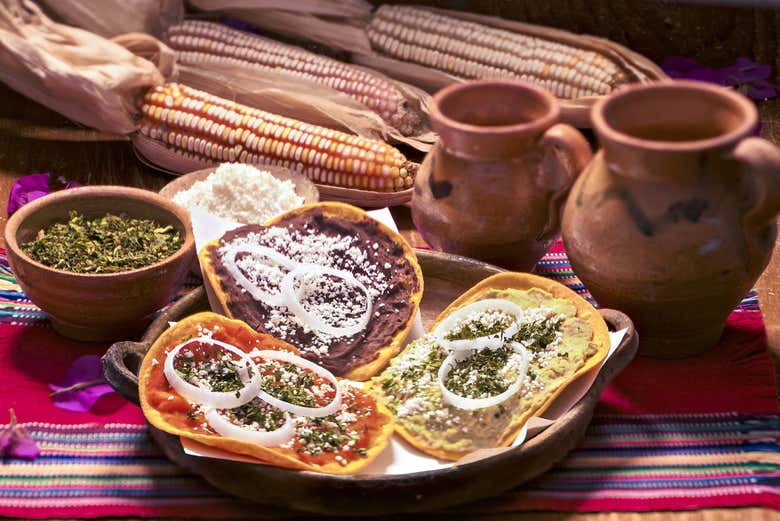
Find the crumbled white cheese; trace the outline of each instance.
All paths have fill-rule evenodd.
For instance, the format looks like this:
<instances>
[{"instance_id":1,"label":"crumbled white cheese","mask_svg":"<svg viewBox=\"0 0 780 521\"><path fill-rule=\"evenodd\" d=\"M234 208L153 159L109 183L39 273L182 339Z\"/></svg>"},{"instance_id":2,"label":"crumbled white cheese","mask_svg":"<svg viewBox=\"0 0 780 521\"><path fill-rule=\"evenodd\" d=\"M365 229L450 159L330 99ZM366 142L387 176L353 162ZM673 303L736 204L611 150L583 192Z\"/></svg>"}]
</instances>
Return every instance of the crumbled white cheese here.
<instances>
[{"instance_id":1,"label":"crumbled white cheese","mask_svg":"<svg viewBox=\"0 0 780 521\"><path fill-rule=\"evenodd\" d=\"M261 224L275 216L302 205L305 200L296 194L294 185L290 180L281 181L266 171L262 171L252 166L236 163L222 163L216 171L204 180L194 183L190 188L175 195L173 201L189 209L198 206L217 216L246 224Z\"/></svg>"}]
</instances>

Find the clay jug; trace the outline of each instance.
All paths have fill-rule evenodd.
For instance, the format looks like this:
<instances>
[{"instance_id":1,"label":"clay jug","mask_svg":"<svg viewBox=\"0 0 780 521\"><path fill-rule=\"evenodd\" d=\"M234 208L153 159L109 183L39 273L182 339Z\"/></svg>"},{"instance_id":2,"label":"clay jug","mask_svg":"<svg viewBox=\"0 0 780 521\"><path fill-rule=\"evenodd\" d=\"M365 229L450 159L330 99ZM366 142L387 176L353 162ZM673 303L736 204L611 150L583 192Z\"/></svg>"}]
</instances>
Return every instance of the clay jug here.
<instances>
[{"instance_id":1,"label":"clay jug","mask_svg":"<svg viewBox=\"0 0 780 521\"><path fill-rule=\"evenodd\" d=\"M439 135L439 141L427 155L417 175L412 200L412 215L416 228L433 248L476 258L505 267L523 271L531 270L559 234L561 206L577 174L591 158L589 145L583 136L571 126L558 123L560 112L557 100L545 90L521 81L484 80L451 85L434 95L430 116L432 125Z\"/></svg>"},{"instance_id":2,"label":"clay jug","mask_svg":"<svg viewBox=\"0 0 780 521\"><path fill-rule=\"evenodd\" d=\"M768 262L776 236L775 216L780 210L780 150L762 139L750 137L757 125L757 110L751 101L732 90L702 83L677 81L625 88L597 102L590 115L602 148L576 182L564 209L562 237L574 270L601 306L623 310L634 320L640 336L640 353L674 358L694 355L713 347L719 340L726 318L752 286Z\"/></svg>"}]
</instances>

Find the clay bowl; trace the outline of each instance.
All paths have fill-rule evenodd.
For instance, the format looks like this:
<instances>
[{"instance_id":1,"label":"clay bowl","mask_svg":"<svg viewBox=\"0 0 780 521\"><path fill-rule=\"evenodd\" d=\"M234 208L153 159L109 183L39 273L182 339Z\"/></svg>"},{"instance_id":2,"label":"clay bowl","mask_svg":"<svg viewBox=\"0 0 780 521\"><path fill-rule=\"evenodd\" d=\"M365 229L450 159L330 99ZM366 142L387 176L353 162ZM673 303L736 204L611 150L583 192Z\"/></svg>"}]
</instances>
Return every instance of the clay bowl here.
<instances>
[{"instance_id":1,"label":"clay bowl","mask_svg":"<svg viewBox=\"0 0 780 521\"><path fill-rule=\"evenodd\" d=\"M320 196L317 186L303 175L286 168L279 166L267 165L257 166L259 170L267 171L274 177L282 181L289 180L294 184L296 193L304 199L304 204L319 202ZM195 171L181 176L175 179L163 187L158 193L164 197L171 199L178 193L188 189L197 182L204 180L217 170L213 167Z\"/></svg>"},{"instance_id":2,"label":"clay bowl","mask_svg":"<svg viewBox=\"0 0 780 521\"><path fill-rule=\"evenodd\" d=\"M91 186L56 192L27 204L10 218L5 229L5 240L9 261L19 284L28 297L49 315L54 328L64 336L83 341L104 341L137 336L151 320L154 313L169 302L181 286L195 255L194 239L186 210L156 193L140 189L117 186ZM152 219L163 225L173 225L184 237L184 243L178 251L164 260L143 268L111 274L79 274L48 267L31 259L21 249L19 245L33 239L40 230L56 222L66 222L71 210L76 210L88 218L103 217L106 213L124 214L132 218Z\"/></svg>"}]
</instances>

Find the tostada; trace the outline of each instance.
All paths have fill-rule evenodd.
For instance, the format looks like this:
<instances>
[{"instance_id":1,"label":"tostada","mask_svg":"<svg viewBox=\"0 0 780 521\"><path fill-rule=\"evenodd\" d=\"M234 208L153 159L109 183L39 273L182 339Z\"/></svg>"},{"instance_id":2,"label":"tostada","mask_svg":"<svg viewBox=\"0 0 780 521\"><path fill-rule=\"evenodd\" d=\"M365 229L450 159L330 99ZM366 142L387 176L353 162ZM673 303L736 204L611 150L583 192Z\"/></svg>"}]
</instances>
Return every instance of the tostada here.
<instances>
[{"instance_id":1,"label":"tostada","mask_svg":"<svg viewBox=\"0 0 780 521\"><path fill-rule=\"evenodd\" d=\"M387 406L393 414L397 432L422 451L440 458L456 460L475 450L511 445L529 418L541 414L565 387L579 376L597 367L608 354L610 341L606 323L592 306L571 290L551 280L529 274L503 273L489 277L461 296L441 313L430 332L407 346L380 375L371 380L365 388Z\"/></svg>"},{"instance_id":2,"label":"tostada","mask_svg":"<svg viewBox=\"0 0 780 521\"><path fill-rule=\"evenodd\" d=\"M300 349L303 356L340 376L354 380L365 380L377 374L400 349L410 330L422 297L423 279L415 254L403 238L356 207L340 203L319 203L301 207L283 214L263 225L248 225L229 231L218 240L206 244L198 254L204 274L225 315L242 320L254 329L287 341Z\"/></svg>"},{"instance_id":3,"label":"tostada","mask_svg":"<svg viewBox=\"0 0 780 521\"><path fill-rule=\"evenodd\" d=\"M171 327L155 342L144 359L139 374L139 392L142 409L148 421L161 430L228 451L252 456L265 463L288 468L340 474L352 474L375 458L387 444L393 429L391 415L375 398L313 363L300 357L296 348L271 336L255 332L244 323L209 312L191 316Z\"/></svg>"}]
</instances>

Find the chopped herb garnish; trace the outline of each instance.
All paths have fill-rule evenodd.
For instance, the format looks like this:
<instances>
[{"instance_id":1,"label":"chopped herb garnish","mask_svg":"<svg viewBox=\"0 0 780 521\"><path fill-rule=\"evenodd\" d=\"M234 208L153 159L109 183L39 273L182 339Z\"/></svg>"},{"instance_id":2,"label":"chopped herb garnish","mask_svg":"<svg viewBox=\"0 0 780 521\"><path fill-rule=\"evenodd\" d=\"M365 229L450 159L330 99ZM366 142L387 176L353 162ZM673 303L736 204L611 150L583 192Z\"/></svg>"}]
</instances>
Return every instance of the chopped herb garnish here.
<instances>
[{"instance_id":1,"label":"chopped herb garnish","mask_svg":"<svg viewBox=\"0 0 780 521\"><path fill-rule=\"evenodd\" d=\"M240 425L251 426L259 430L272 431L281 427L285 422L285 413L281 410L273 407L257 399L255 399L246 404L233 409L229 409L226 414L229 419Z\"/></svg>"},{"instance_id":2,"label":"chopped herb garnish","mask_svg":"<svg viewBox=\"0 0 780 521\"><path fill-rule=\"evenodd\" d=\"M314 376L312 372L303 370L294 364L287 362L283 362L281 367L277 367L263 378L261 384L261 388L273 396L291 404L307 407L313 407L317 405L315 397L310 390L314 382Z\"/></svg>"},{"instance_id":3,"label":"chopped herb garnish","mask_svg":"<svg viewBox=\"0 0 780 521\"><path fill-rule=\"evenodd\" d=\"M208 385L211 391L220 392L238 392L244 385L241 379L236 366L232 363L230 358L220 349L220 356L213 356L207 351L196 354L192 351L183 349L176 357L174 361L174 368L179 376L191 384L196 379L201 380Z\"/></svg>"},{"instance_id":4,"label":"chopped herb garnish","mask_svg":"<svg viewBox=\"0 0 780 521\"><path fill-rule=\"evenodd\" d=\"M455 362L444 383L447 388L461 396L474 397L485 397L497 395L507 390L512 382L505 379L499 373L507 364L514 351L509 345L496 349L485 349L478 351L466 359Z\"/></svg>"},{"instance_id":5,"label":"chopped herb garnish","mask_svg":"<svg viewBox=\"0 0 780 521\"><path fill-rule=\"evenodd\" d=\"M336 414L324 417L312 418L308 428L302 431L298 431L301 446L297 447L298 452L305 452L315 455L319 454L324 451L336 451L351 441L355 438L355 431L350 431L344 423L338 420Z\"/></svg>"},{"instance_id":6,"label":"chopped herb garnish","mask_svg":"<svg viewBox=\"0 0 780 521\"><path fill-rule=\"evenodd\" d=\"M50 267L77 273L88 273L97 274L121 272L145 267L169 257L181 247L183 239L179 231L170 225L162 226L153 220L130 218L124 215L107 214L103 217L90 219L71 210L68 222L53 224L39 231L36 239L21 245L23 251L36 261Z\"/></svg>"},{"instance_id":7,"label":"chopped herb garnish","mask_svg":"<svg viewBox=\"0 0 780 521\"><path fill-rule=\"evenodd\" d=\"M191 360L185 359L183 357L179 357L174 364L174 368L176 372L180 377L186 381L191 380L194 376L193 370L193 366Z\"/></svg>"},{"instance_id":8,"label":"chopped herb garnish","mask_svg":"<svg viewBox=\"0 0 780 521\"><path fill-rule=\"evenodd\" d=\"M460 328L450 332L445 337L446 340L460 340L476 338L487 336L499 333L507 328L511 322L509 317L505 317L504 319L495 321L488 325L485 324L479 320L470 321L461 326Z\"/></svg>"},{"instance_id":9,"label":"chopped herb garnish","mask_svg":"<svg viewBox=\"0 0 780 521\"><path fill-rule=\"evenodd\" d=\"M414 364L406 367L398 373L394 373L395 367L391 369L382 380L381 384L382 388L385 392L391 392L398 389L402 384L402 382L418 382L427 372L435 377L441 364L446 356L444 351L435 346L431 346L426 359L422 364Z\"/></svg>"},{"instance_id":10,"label":"chopped herb garnish","mask_svg":"<svg viewBox=\"0 0 780 521\"><path fill-rule=\"evenodd\" d=\"M548 345L554 341L556 333L561 330L562 320L560 319L554 321L550 320L542 320L523 324L511 340L515 342L526 342L526 346L530 351L537 352L546 349Z\"/></svg>"}]
</instances>

